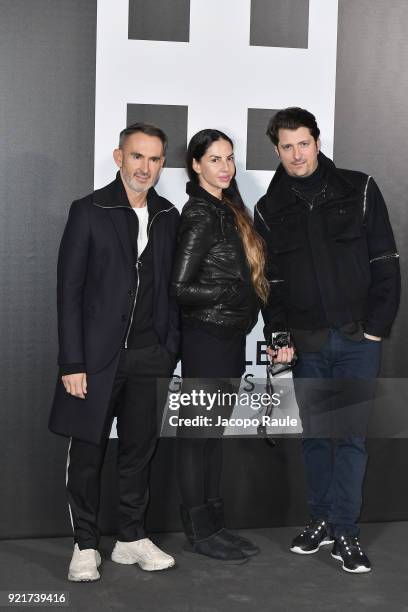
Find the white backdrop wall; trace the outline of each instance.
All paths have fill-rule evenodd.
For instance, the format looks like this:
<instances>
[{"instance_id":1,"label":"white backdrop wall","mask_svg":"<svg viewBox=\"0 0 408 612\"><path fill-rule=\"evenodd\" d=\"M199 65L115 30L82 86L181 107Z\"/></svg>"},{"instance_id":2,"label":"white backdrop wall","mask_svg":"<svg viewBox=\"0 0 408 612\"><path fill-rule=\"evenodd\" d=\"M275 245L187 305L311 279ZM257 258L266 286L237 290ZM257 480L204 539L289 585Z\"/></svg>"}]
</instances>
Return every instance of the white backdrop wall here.
<instances>
[{"instance_id":1,"label":"white backdrop wall","mask_svg":"<svg viewBox=\"0 0 408 612\"><path fill-rule=\"evenodd\" d=\"M237 179L245 202L251 208L265 191L273 175L273 171L247 170L248 141L248 109L277 109L293 105L306 107L316 114L322 133L322 149L332 158L334 126L338 0L309 0L308 48L258 46L250 43L251 17L251 0L190 0L189 42L129 39L129 0L98 0L96 75L95 126L95 163L94 182L97 189L113 179L115 168L111 152L117 143L119 133L127 123L127 105L159 105L188 107L186 133L188 139L200 129L214 127L226 132L234 140L237 165ZM157 190L181 209L186 200L185 189L186 175L183 167L164 168ZM260 377L264 375L263 357L260 351L263 338L261 320L247 342L247 372ZM167 2L169 12L161 15L162 20L176 18L171 9L173 2ZM141 20L150 3L138 3ZM150 118L145 106L144 120ZM285 27L291 28L290 15ZM271 145L270 154L272 160L274 154Z\"/></svg>"}]
</instances>

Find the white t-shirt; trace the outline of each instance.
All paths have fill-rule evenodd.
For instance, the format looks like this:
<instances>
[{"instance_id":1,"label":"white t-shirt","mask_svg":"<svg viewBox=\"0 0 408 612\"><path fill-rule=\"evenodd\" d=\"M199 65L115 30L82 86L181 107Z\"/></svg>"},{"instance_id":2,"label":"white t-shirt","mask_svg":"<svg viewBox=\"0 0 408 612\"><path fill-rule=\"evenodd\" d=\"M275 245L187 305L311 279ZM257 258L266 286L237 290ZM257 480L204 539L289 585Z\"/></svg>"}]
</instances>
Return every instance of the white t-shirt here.
<instances>
[{"instance_id":1,"label":"white t-shirt","mask_svg":"<svg viewBox=\"0 0 408 612\"><path fill-rule=\"evenodd\" d=\"M138 250L138 257L140 257L147 244L148 240L147 228L148 226L148 209L146 204L143 208L133 208L134 212L137 214L138 218L139 228L137 244Z\"/></svg>"}]
</instances>

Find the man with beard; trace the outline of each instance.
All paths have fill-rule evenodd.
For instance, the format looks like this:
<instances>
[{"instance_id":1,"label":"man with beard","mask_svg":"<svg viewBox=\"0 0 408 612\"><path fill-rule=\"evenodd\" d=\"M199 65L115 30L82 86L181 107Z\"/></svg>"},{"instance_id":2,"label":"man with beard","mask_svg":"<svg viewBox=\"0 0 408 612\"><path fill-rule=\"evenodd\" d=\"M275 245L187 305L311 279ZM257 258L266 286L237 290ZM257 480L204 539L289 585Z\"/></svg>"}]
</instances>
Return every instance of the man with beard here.
<instances>
[{"instance_id":1,"label":"man with beard","mask_svg":"<svg viewBox=\"0 0 408 612\"><path fill-rule=\"evenodd\" d=\"M398 308L400 292L400 278L398 256L385 202L374 180L362 172L338 169L320 150L320 132L313 114L303 109L294 107L279 111L271 120L267 130L281 162L266 193L256 205L255 225L267 244L270 297L264 315L267 338L280 331L280 347L268 351L275 362L292 362L294 347L282 340L289 331L298 357L293 369L295 390L303 427L302 447L307 481L311 521L292 543L290 551L300 554L316 553L321 546L335 542L331 555L341 562L345 571L359 573L370 571L371 565L358 540L359 530L357 525L362 499L362 488L367 459L364 436L353 431L353 422L339 423L347 433L340 435L340 427L331 436L327 428L316 430L316 424L332 419L335 411L329 413L322 382L312 385L304 379L332 379L331 387L358 394L365 389L364 403L368 406L373 395L373 380L379 374L382 338L388 336ZM354 415L357 397L353 394L351 403L339 415ZM361 379L357 382L346 383L343 379ZM318 386L324 391L316 393Z\"/></svg>"},{"instance_id":2,"label":"man with beard","mask_svg":"<svg viewBox=\"0 0 408 612\"><path fill-rule=\"evenodd\" d=\"M113 418L117 416L119 492L119 536L112 554L113 561L126 564L136 563L146 571L165 569L174 565L174 559L162 551L147 538L143 526L148 497L148 469L156 444L157 411L163 398L158 397L157 378L169 378L175 366L179 340L177 304L169 297L168 288L179 217L179 213L171 203L157 194L154 188L164 163L168 138L161 129L151 124L137 123L123 130L113 156L119 170L113 182L72 204L60 247L58 263L58 317L60 374L50 420L50 430L70 437L66 479L70 513L74 536L74 550L68 576L71 581L93 581L100 577L98 569L101 560L98 549L100 534L97 522L100 493L100 475Z\"/></svg>"}]
</instances>

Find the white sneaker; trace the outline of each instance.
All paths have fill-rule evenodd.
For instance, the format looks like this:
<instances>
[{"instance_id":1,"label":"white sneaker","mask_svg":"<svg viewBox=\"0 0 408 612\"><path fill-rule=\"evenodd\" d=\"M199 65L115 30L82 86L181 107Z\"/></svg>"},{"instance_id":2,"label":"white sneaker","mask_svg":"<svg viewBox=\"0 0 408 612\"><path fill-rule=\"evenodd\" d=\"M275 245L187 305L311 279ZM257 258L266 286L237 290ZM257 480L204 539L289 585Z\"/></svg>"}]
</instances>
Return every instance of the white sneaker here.
<instances>
[{"instance_id":1,"label":"white sneaker","mask_svg":"<svg viewBox=\"0 0 408 612\"><path fill-rule=\"evenodd\" d=\"M94 581L99 579L100 575L97 568L101 565L101 558L99 552L94 549L86 549L80 550L77 543L75 544L72 559L69 567L68 580L77 582L84 581Z\"/></svg>"},{"instance_id":2,"label":"white sneaker","mask_svg":"<svg viewBox=\"0 0 408 612\"><path fill-rule=\"evenodd\" d=\"M167 569L175 565L175 561L173 557L164 552L159 548L148 538L142 538L144 539L128 542L117 541L113 550L111 557L114 562L125 564L133 564L137 563L143 570L152 571Z\"/></svg>"}]
</instances>

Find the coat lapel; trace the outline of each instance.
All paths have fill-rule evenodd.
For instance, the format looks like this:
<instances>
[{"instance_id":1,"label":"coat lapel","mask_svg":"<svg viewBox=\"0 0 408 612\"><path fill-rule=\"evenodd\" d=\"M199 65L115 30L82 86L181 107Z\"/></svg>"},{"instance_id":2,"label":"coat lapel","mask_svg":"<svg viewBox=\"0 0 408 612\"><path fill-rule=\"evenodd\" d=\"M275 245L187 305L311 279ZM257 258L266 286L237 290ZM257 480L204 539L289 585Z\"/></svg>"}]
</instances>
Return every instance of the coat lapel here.
<instances>
[{"instance_id":1,"label":"coat lapel","mask_svg":"<svg viewBox=\"0 0 408 612\"><path fill-rule=\"evenodd\" d=\"M129 220L127 215L131 214L135 214L131 209L119 171L114 181L105 187L95 191L94 194L93 203L100 208L104 208L109 216L127 258L131 265L134 265L134 256L130 237L128 224ZM155 219L156 215L166 209L166 204L171 207L170 203L160 197L152 186L147 195L147 202L149 213L149 233L151 225L153 226L152 230L156 235L156 223ZM162 238L155 239L154 256L155 269L159 271L165 246L165 237L162 233ZM160 223L159 227L164 227Z\"/></svg>"},{"instance_id":2,"label":"coat lapel","mask_svg":"<svg viewBox=\"0 0 408 612\"><path fill-rule=\"evenodd\" d=\"M105 208L106 212L109 216L127 258L132 265L134 264L134 257L129 232L127 215L133 213L130 206L123 183L120 176L120 172L117 172L115 180L108 185L94 192L93 197L93 201L95 205L101 208Z\"/></svg>"},{"instance_id":3,"label":"coat lapel","mask_svg":"<svg viewBox=\"0 0 408 612\"><path fill-rule=\"evenodd\" d=\"M134 263L133 258L134 260L133 251L129 235L128 222L127 215L132 212L134 215L133 211L128 212L128 211L122 208L117 207L117 208L108 209L107 211L111 220L120 242L124 250L126 256L130 264L133 265Z\"/></svg>"},{"instance_id":4,"label":"coat lapel","mask_svg":"<svg viewBox=\"0 0 408 612\"><path fill-rule=\"evenodd\" d=\"M154 238L153 243L153 256L154 278L154 283L155 295L158 295L158 291L160 283L162 277L161 270L163 263L164 250L166 238L163 234L163 229L166 225L159 223L151 229Z\"/></svg>"}]
</instances>

